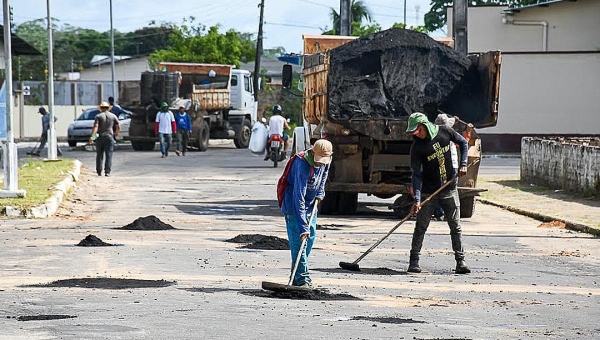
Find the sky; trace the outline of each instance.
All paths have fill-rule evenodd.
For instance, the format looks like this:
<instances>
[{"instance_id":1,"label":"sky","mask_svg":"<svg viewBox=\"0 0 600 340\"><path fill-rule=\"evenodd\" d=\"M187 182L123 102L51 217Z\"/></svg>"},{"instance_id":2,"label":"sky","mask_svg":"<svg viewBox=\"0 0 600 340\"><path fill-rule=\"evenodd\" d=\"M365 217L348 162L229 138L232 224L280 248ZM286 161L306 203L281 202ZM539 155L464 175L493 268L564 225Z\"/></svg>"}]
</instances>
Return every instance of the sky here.
<instances>
[{"instance_id":1,"label":"sky","mask_svg":"<svg viewBox=\"0 0 600 340\"><path fill-rule=\"evenodd\" d=\"M120 32L129 32L145 26L151 21L181 24L184 17L194 16L196 21L208 27L218 24L222 26L221 33L231 28L241 32L258 33L258 28L260 11L259 6L261 0L112 0L113 16L113 27ZM326 28L331 29L330 8L335 8L339 13L339 0L265 0L264 17L264 36L263 45L265 49L281 46L288 52L300 53L302 49L302 34L319 34ZM5 0L13 7L13 20L16 24L47 17L47 1L49 1L51 16L59 20L58 25L68 24L79 27L105 31L110 31L110 0ZM403 1L397 0L363 0L373 15L373 20L378 23L385 29L391 27L394 22L404 22ZM430 10L429 0L406 0L406 20L407 26L423 25L423 15ZM442 36L445 32L435 32L432 36Z\"/></svg>"}]
</instances>

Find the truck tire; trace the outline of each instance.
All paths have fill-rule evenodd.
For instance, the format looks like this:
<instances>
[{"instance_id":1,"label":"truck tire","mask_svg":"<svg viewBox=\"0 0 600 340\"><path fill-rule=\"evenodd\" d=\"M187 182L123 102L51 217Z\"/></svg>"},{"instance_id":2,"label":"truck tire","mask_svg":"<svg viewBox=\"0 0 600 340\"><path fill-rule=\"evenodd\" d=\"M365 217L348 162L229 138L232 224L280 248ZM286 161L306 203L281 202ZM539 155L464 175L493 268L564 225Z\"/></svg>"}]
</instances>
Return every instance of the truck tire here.
<instances>
[{"instance_id":1,"label":"truck tire","mask_svg":"<svg viewBox=\"0 0 600 340\"><path fill-rule=\"evenodd\" d=\"M411 208L414 203L415 202L413 197L409 194L403 194L395 200L393 206L394 215L398 217L403 218L410 213Z\"/></svg>"},{"instance_id":2,"label":"truck tire","mask_svg":"<svg viewBox=\"0 0 600 340\"><path fill-rule=\"evenodd\" d=\"M210 134L210 130L209 126L206 121L203 121L200 126L197 137L195 146L199 149L198 150L203 152L207 150L208 149Z\"/></svg>"},{"instance_id":3,"label":"truck tire","mask_svg":"<svg viewBox=\"0 0 600 340\"><path fill-rule=\"evenodd\" d=\"M142 151L143 149L142 144L141 142L133 141L131 143L133 151Z\"/></svg>"},{"instance_id":4,"label":"truck tire","mask_svg":"<svg viewBox=\"0 0 600 340\"><path fill-rule=\"evenodd\" d=\"M325 196L319 207L319 213L324 215L328 215L337 213L338 201L339 193L337 192L328 192Z\"/></svg>"},{"instance_id":5,"label":"truck tire","mask_svg":"<svg viewBox=\"0 0 600 340\"><path fill-rule=\"evenodd\" d=\"M473 216L475 210L475 206L476 202L474 196L470 196L468 197L464 197L460 199L460 217L463 218L469 218Z\"/></svg>"},{"instance_id":6,"label":"truck tire","mask_svg":"<svg viewBox=\"0 0 600 340\"><path fill-rule=\"evenodd\" d=\"M358 193L339 193L338 206L338 210L337 208L338 213L346 215L355 214L357 210Z\"/></svg>"},{"instance_id":7,"label":"truck tire","mask_svg":"<svg viewBox=\"0 0 600 340\"><path fill-rule=\"evenodd\" d=\"M156 142L141 142L141 150L144 151L153 151L155 147Z\"/></svg>"},{"instance_id":8,"label":"truck tire","mask_svg":"<svg viewBox=\"0 0 600 340\"><path fill-rule=\"evenodd\" d=\"M244 119L244 120L241 127L238 132L234 140L234 143L237 148L248 148L250 141L250 137L252 128L250 120L246 119Z\"/></svg>"}]
</instances>

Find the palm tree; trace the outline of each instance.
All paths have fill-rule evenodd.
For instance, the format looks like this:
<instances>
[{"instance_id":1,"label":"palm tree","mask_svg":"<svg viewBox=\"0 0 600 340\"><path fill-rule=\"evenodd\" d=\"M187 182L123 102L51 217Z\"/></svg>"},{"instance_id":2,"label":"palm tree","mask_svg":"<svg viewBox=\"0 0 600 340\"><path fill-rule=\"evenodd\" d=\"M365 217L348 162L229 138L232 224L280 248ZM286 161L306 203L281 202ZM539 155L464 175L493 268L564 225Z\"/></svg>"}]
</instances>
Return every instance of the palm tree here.
<instances>
[{"instance_id":1,"label":"palm tree","mask_svg":"<svg viewBox=\"0 0 600 340\"><path fill-rule=\"evenodd\" d=\"M352 0L351 3L350 13L351 15L351 23L357 23L362 24L363 20L370 22L372 21L372 16L370 10L366 6L362 0ZM340 31L340 16L337 11L333 8L331 8L330 17L332 19L333 27L332 31L324 32L327 34L338 35Z\"/></svg>"}]
</instances>

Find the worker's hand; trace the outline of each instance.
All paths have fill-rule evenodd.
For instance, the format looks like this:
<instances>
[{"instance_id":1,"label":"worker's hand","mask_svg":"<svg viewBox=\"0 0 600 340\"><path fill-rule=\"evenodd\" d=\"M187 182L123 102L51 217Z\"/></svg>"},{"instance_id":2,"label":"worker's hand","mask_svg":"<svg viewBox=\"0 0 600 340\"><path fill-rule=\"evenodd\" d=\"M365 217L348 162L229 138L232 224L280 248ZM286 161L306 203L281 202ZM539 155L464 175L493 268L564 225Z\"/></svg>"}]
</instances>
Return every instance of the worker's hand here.
<instances>
[{"instance_id":1,"label":"worker's hand","mask_svg":"<svg viewBox=\"0 0 600 340\"><path fill-rule=\"evenodd\" d=\"M94 141L90 138L88 142L90 144L94 144Z\"/></svg>"},{"instance_id":2,"label":"worker's hand","mask_svg":"<svg viewBox=\"0 0 600 340\"><path fill-rule=\"evenodd\" d=\"M415 214L418 213L421 208L421 204L418 202L417 202L413 204L410 211L411 214Z\"/></svg>"},{"instance_id":3,"label":"worker's hand","mask_svg":"<svg viewBox=\"0 0 600 340\"><path fill-rule=\"evenodd\" d=\"M323 201L323 198L317 197L316 200L316 202L314 202L318 205L319 204Z\"/></svg>"},{"instance_id":4,"label":"worker's hand","mask_svg":"<svg viewBox=\"0 0 600 340\"><path fill-rule=\"evenodd\" d=\"M461 166L459 169L459 171L458 176L461 177L467 174L467 166L465 165L466 166Z\"/></svg>"},{"instance_id":5,"label":"worker's hand","mask_svg":"<svg viewBox=\"0 0 600 340\"><path fill-rule=\"evenodd\" d=\"M301 241L308 240L308 239L310 236L310 234L309 233L305 233L300 235L300 239Z\"/></svg>"}]
</instances>

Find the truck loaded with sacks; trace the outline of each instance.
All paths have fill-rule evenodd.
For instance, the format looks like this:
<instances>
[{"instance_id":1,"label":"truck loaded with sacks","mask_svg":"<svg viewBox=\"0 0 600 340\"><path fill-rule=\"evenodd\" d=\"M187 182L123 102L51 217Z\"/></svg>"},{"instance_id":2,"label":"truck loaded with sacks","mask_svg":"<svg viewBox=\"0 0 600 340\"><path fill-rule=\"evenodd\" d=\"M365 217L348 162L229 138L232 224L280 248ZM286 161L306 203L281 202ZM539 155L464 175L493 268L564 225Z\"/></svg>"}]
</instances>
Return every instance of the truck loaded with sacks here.
<instances>
[{"instance_id":1,"label":"truck loaded with sacks","mask_svg":"<svg viewBox=\"0 0 600 340\"><path fill-rule=\"evenodd\" d=\"M154 123L161 102L169 103L169 109L176 112L182 105L190 116L193 128L189 139L190 147L202 151L208 150L209 139L233 139L236 148L248 148L252 125L256 122L257 108L253 92L252 78L249 71L237 69L232 65L163 62L158 65L159 71L145 72L141 74L140 89L140 105L131 109L132 113L128 139L136 151L146 151L153 150L158 139L154 131Z\"/></svg>"},{"instance_id":2,"label":"truck loaded with sacks","mask_svg":"<svg viewBox=\"0 0 600 340\"><path fill-rule=\"evenodd\" d=\"M305 35L302 73L304 126L296 129L292 145L293 151L302 150L321 137L332 141L334 153L321 212L327 214L351 214L356 212L358 197L361 193L387 199L396 198L390 208L402 218L408 213L413 202L411 191L410 148L414 138L406 132L408 116L415 112L424 112L433 123L440 112L457 118L453 128L468 139L468 175L459 178L458 186L462 217L471 217L475 207L475 197L483 190L476 188L478 171L481 157L481 140L474 129L495 126L497 121L501 56L499 51L464 56L451 48L452 40L437 41L424 34L405 29L391 29L359 38L341 36Z\"/></svg>"}]
</instances>

